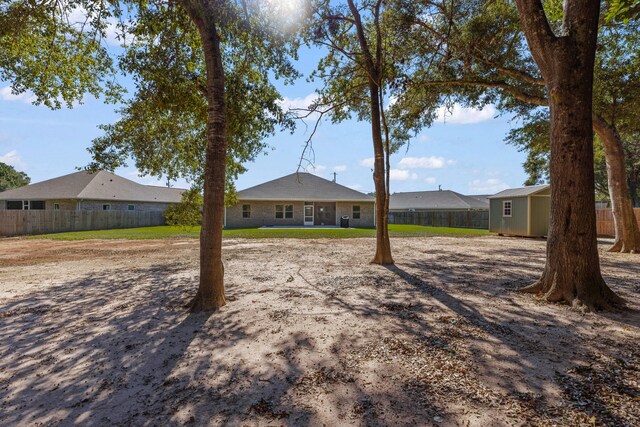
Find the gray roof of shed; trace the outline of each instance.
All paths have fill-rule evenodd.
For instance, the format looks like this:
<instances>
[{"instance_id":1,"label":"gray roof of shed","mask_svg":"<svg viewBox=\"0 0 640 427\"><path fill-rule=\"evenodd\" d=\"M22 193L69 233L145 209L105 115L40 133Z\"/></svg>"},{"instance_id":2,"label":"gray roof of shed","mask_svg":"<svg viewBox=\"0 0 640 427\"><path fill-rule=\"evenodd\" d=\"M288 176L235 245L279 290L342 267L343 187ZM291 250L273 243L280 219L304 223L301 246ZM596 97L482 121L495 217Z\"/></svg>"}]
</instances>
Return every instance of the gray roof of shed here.
<instances>
[{"instance_id":1,"label":"gray roof of shed","mask_svg":"<svg viewBox=\"0 0 640 427\"><path fill-rule=\"evenodd\" d=\"M0 193L0 200L33 200L72 199L95 200L126 201L169 203L179 203L184 189L144 185L135 182L105 171L90 173L86 171L81 171Z\"/></svg>"},{"instance_id":2,"label":"gray roof of shed","mask_svg":"<svg viewBox=\"0 0 640 427\"><path fill-rule=\"evenodd\" d=\"M237 197L240 200L260 200L283 201L353 201L374 202L376 198L309 173L293 173L238 192Z\"/></svg>"},{"instance_id":3,"label":"gray roof of shed","mask_svg":"<svg viewBox=\"0 0 640 427\"><path fill-rule=\"evenodd\" d=\"M489 197L489 199L503 198L518 197L524 197L537 194L550 188L550 184L543 184L541 185L527 186L523 187L503 190L503 191Z\"/></svg>"},{"instance_id":4,"label":"gray roof of shed","mask_svg":"<svg viewBox=\"0 0 640 427\"><path fill-rule=\"evenodd\" d=\"M489 205L487 201L480 200L474 197L466 196L450 190L437 190L435 191L407 192L395 193L390 196L389 208L392 209L488 209Z\"/></svg>"}]
</instances>

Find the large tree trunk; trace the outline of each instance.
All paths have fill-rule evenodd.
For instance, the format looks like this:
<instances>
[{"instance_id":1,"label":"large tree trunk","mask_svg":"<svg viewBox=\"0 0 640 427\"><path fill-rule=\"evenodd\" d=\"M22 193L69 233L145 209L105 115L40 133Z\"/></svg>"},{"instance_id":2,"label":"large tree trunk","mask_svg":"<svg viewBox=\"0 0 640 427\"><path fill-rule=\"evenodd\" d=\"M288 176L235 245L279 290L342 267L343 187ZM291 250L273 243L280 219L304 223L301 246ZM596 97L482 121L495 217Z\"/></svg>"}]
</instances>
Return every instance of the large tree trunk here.
<instances>
[{"instance_id":1,"label":"large tree trunk","mask_svg":"<svg viewBox=\"0 0 640 427\"><path fill-rule=\"evenodd\" d=\"M374 182L376 194L376 253L371 263L386 265L394 264L391 252L390 240L388 233L388 181L385 185L385 152L382 134L382 106L380 100L382 77L382 37L379 24L379 15L382 2L378 2L374 7L374 26L376 33L375 56L371 52L367 38L364 31L364 26L359 11L352 0L348 0L348 4L353 17L364 64L369 80L371 124L374 153Z\"/></svg>"},{"instance_id":2,"label":"large tree trunk","mask_svg":"<svg viewBox=\"0 0 640 427\"><path fill-rule=\"evenodd\" d=\"M198 291L192 302L191 311L196 312L216 309L225 305L224 284L224 269L222 261L222 237L224 214L224 201L226 162L226 112L224 71L220 43L213 12L207 9L207 2L194 6L192 1L188 8L188 12L198 28L203 45L206 66L207 80L208 115L207 122L207 144L205 161L203 219L200 237L200 278Z\"/></svg>"},{"instance_id":3,"label":"large tree trunk","mask_svg":"<svg viewBox=\"0 0 640 427\"><path fill-rule=\"evenodd\" d=\"M591 0L566 0L564 4L563 35L557 38L551 30L540 0L517 0L519 14L532 55L544 77L547 87L551 118L551 154L550 167L551 189L551 214L545 270L540 280L523 290L541 294L549 301L563 301L583 310L604 309L622 302L605 283L601 275L596 234L594 174L593 165L592 101L593 72L599 10L599 3Z\"/></svg>"},{"instance_id":4,"label":"large tree trunk","mask_svg":"<svg viewBox=\"0 0 640 427\"><path fill-rule=\"evenodd\" d=\"M371 263L385 265L395 264L391 252L390 240L388 233L388 188L385 182L385 153L382 135L381 121L380 114L379 90L377 85L371 81L370 86L371 120L372 136L374 152L374 180L376 195L376 253Z\"/></svg>"},{"instance_id":5,"label":"large tree trunk","mask_svg":"<svg viewBox=\"0 0 640 427\"><path fill-rule=\"evenodd\" d=\"M611 252L640 253L640 232L634 212L630 194L627 185L627 180L625 167L624 150L621 139L615 128L608 125L601 117L594 115L593 120L593 127L602 141L605 150L609 192L611 198L615 232L615 244L608 250Z\"/></svg>"}]
</instances>

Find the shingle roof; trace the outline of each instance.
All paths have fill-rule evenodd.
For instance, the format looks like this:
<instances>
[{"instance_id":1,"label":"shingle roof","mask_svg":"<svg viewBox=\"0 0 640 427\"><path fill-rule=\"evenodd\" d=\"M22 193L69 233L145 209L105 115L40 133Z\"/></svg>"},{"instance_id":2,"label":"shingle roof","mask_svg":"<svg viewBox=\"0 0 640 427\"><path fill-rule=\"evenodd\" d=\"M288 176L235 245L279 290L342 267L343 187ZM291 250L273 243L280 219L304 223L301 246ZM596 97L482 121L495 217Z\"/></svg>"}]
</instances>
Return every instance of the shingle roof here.
<instances>
[{"instance_id":1,"label":"shingle roof","mask_svg":"<svg viewBox=\"0 0 640 427\"><path fill-rule=\"evenodd\" d=\"M492 195L487 194L485 195L466 195L466 197L470 197L477 200L484 202L489 203L488 198Z\"/></svg>"},{"instance_id":2,"label":"shingle roof","mask_svg":"<svg viewBox=\"0 0 640 427\"><path fill-rule=\"evenodd\" d=\"M0 200L30 200L73 199L96 200L127 201L170 203L181 202L181 196L185 189L143 185L105 171L90 173L86 171L81 171L0 193Z\"/></svg>"},{"instance_id":3,"label":"shingle roof","mask_svg":"<svg viewBox=\"0 0 640 427\"><path fill-rule=\"evenodd\" d=\"M309 173L294 173L280 178L257 185L238 192L237 197L240 200L261 200L284 201L363 201L374 202L376 198L352 189Z\"/></svg>"},{"instance_id":4,"label":"shingle roof","mask_svg":"<svg viewBox=\"0 0 640 427\"><path fill-rule=\"evenodd\" d=\"M466 196L450 190L438 190L436 191L406 192L392 194L390 197L389 209L394 209L488 209L489 205L487 201L479 200L474 197Z\"/></svg>"},{"instance_id":5,"label":"shingle roof","mask_svg":"<svg viewBox=\"0 0 640 427\"><path fill-rule=\"evenodd\" d=\"M550 188L550 184L545 184L541 185L529 186L524 187L509 189L503 191L489 197L489 199L501 198L510 197L524 197L536 194L544 191Z\"/></svg>"}]
</instances>

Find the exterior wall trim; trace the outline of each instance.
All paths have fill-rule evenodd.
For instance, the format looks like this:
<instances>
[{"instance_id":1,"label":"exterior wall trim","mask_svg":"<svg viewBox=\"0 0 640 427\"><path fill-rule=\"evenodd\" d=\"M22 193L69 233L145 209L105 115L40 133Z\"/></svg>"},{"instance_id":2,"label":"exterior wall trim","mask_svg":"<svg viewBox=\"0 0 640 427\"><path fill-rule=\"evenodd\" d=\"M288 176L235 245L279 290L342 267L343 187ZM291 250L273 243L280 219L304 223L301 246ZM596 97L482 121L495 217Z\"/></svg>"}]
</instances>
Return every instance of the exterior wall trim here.
<instances>
[{"instance_id":1,"label":"exterior wall trim","mask_svg":"<svg viewBox=\"0 0 640 427\"><path fill-rule=\"evenodd\" d=\"M528 198L527 196L527 233L530 237L532 233L532 226L531 222L532 216L532 199L530 195Z\"/></svg>"}]
</instances>

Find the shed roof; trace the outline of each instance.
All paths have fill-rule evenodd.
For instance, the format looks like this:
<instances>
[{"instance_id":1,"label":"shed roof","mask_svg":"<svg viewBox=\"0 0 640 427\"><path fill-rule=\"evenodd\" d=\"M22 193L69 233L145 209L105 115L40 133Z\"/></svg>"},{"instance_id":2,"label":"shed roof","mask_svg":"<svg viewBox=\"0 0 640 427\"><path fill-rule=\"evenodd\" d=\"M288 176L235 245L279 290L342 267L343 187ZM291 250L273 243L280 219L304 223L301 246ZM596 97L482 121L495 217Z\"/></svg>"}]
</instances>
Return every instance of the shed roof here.
<instances>
[{"instance_id":1,"label":"shed roof","mask_svg":"<svg viewBox=\"0 0 640 427\"><path fill-rule=\"evenodd\" d=\"M480 200L474 197L466 196L450 190L438 190L434 191L408 192L395 193L390 196L389 208L392 209L488 209L490 204L485 200Z\"/></svg>"},{"instance_id":2,"label":"shed roof","mask_svg":"<svg viewBox=\"0 0 640 427\"><path fill-rule=\"evenodd\" d=\"M261 200L284 201L351 201L374 202L376 198L309 173L293 173L238 192L237 197L240 200Z\"/></svg>"},{"instance_id":3,"label":"shed roof","mask_svg":"<svg viewBox=\"0 0 640 427\"><path fill-rule=\"evenodd\" d=\"M516 197L524 197L534 195L542 192L550 188L550 184L544 184L542 185L528 186L517 188L503 190L503 191L489 197L489 199L505 198Z\"/></svg>"},{"instance_id":4,"label":"shed roof","mask_svg":"<svg viewBox=\"0 0 640 427\"><path fill-rule=\"evenodd\" d=\"M144 185L135 182L105 171L100 171L93 173L86 171L81 171L0 193L0 200L33 200L72 199L149 202L170 203L179 203L184 189Z\"/></svg>"}]
</instances>

